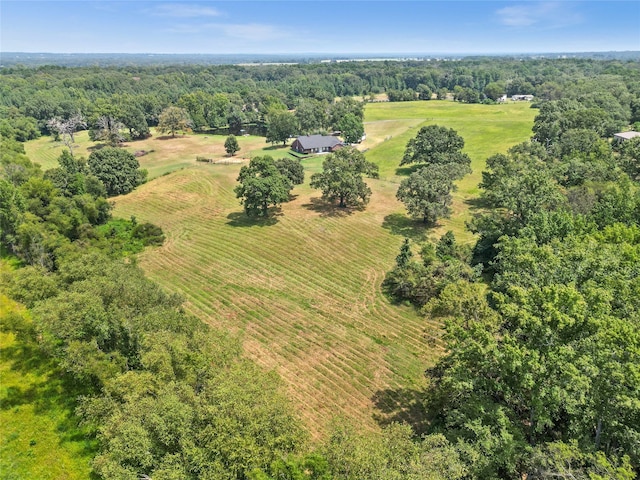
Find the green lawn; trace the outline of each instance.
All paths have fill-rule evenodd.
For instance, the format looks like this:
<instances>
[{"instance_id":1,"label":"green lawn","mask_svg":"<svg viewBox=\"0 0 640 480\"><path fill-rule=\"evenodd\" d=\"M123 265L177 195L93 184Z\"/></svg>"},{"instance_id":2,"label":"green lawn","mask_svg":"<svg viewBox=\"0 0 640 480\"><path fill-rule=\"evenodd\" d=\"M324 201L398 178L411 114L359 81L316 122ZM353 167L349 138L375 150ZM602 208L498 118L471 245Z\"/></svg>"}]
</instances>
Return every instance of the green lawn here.
<instances>
[{"instance_id":1,"label":"green lawn","mask_svg":"<svg viewBox=\"0 0 640 480\"><path fill-rule=\"evenodd\" d=\"M391 118L395 123L404 122L409 127L398 133L388 133L382 143L374 146L367 153L368 159L380 165L380 177L398 184L411 169L398 167L407 143L414 136L422 126L435 124L455 129L465 140L465 152L471 157L473 173L457 183L459 189L454 193L453 214L451 219L442 220L435 232L441 234L450 229L462 240L471 241L471 236L465 229L465 222L471 218L472 209L468 202L479 195L478 185L481 180L486 159L496 153L506 152L509 147L527 140L531 135L531 129L537 110L531 108L529 103L521 102L492 105L473 104L469 105L448 101L415 101L417 102L374 103L368 104L365 111L365 130L387 124Z\"/></svg>"},{"instance_id":2,"label":"green lawn","mask_svg":"<svg viewBox=\"0 0 640 480\"><path fill-rule=\"evenodd\" d=\"M468 105L444 101L366 104L365 117L366 140L359 148L367 150L366 157L380 165L381 179L368 181L374 193L365 211L339 209L321 202L319 192L309 188L309 175L320 170L323 156L303 159L308 181L292 191L294 198L267 221L248 220L233 193L240 164L196 164L194 156L208 153L223 161L223 137L190 136L161 140L154 137L136 145L147 145L156 151L139 159L155 179L126 196L115 198L115 216L159 223L167 235L166 244L140 254L140 263L149 276L169 290L184 295L187 309L207 323L230 330L242 338L245 354L267 369L275 369L286 382L288 394L314 436L323 436L332 417L342 414L355 420L365 428L376 428L375 416L394 409L400 398L407 398L424 386L424 370L441 354L440 325L417 314L411 307L392 305L379 289L386 272L392 267L404 236L420 241L452 229L462 241L472 241L463 224L470 216L469 200L477 196L477 184L486 158L530 137L534 111L525 103L498 105ZM456 193L453 217L430 229L408 218L402 205L394 196L405 171L397 169L407 141L429 122L454 128L463 136L475 173L461 181ZM258 137L242 137L239 159L267 153L277 158L288 150L270 146ZM32 159L38 162L47 140L41 139L28 145Z\"/></svg>"},{"instance_id":3,"label":"green lawn","mask_svg":"<svg viewBox=\"0 0 640 480\"><path fill-rule=\"evenodd\" d=\"M4 480L24 480L28 479L51 480L62 480L89 479L90 463L95 451L95 445L86 439L85 432L78 428L78 420L74 413L76 391L73 387L65 383L56 367L36 349L16 340L13 334L0 333L0 477ZM11 312L24 314L20 307L0 294L0 319Z\"/></svg>"}]
</instances>

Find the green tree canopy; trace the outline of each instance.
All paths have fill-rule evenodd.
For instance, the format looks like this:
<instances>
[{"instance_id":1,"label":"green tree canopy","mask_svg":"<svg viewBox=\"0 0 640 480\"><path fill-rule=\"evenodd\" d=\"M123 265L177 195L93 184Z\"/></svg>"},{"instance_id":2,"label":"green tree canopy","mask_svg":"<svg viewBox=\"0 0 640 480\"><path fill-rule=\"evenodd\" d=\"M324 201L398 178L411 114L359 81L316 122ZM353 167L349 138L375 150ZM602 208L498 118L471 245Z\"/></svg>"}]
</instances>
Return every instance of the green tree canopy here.
<instances>
[{"instance_id":1,"label":"green tree canopy","mask_svg":"<svg viewBox=\"0 0 640 480\"><path fill-rule=\"evenodd\" d=\"M233 135L229 135L226 139L224 144L225 150L227 154L233 156L236 152L240 150L240 147L238 142L235 136Z\"/></svg>"},{"instance_id":2,"label":"green tree canopy","mask_svg":"<svg viewBox=\"0 0 640 480\"><path fill-rule=\"evenodd\" d=\"M285 157L285 158L276 159L275 164L280 173L288 179L292 185L300 185L304 183L304 168L300 160Z\"/></svg>"},{"instance_id":3,"label":"green tree canopy","mask_svg":"<svg viewBox=\"0 0 640 480\"><path fill-rule=\"evenodd\" d=\"M191 126L191 120L187 111L183 108L174 106L170 106L165 108L160 115L158 125L158 131L162 133L170 133L174 138L176 133L176 132L185 130Z\"/></svg>"},{"instance_id":4,"label":"green tree canopy","mask_svg":"<svg viewBox=\"0 0 640 480\"><path fill-rule=\"evenodd\" d=\"M430 167L421 168L402 181L396 195L399 200L404 203L411 217L422 219L423 223L433 223L439 218L448 218L451 212L450 207L452 200L451 191L455 190L451 169L446 165L434 165Z\"/></svg>"},{"instance_id":5,"label":"green tree canopy","mask_svg":"<svg viewBox=\"0 0 640 480\"><path fill-rule=\"evenodd\" d=\"M484 90L484 94L491 100L496 101L503 95L504 95L506 91L504 83L495 82L491 82L485 86Z\"/></svg>"},{"instance_id":6,"label":"green tree canopy","mask_svg":"<svg viewBox=\"0 0 640 480\"><path fill-rule=\"evenodd\" d=\"M350 97L346 97L334 102L330 107L329 112L329 123L333 129L337 130L341 119L348 114L353 114L362 121L364 118L364 103L357 101Z\"/></svg>"},{"instance_id":7,"label":"green tree canopy","mask_svg":"<svg viewBox=\"0 0 640 480\"><path fill-rule=\"evenodd\" d=\"M324 131L329 127L328 122L328 117L327 112L329 103L314 99L301 99L296 107L295 116L299 125L301 134L308 135L319 133Z\"/></svg>"},{"instance_id":8,"label":"green tree canopy","mask_svg":"<svg viewBox=\"0 0 640 480\"><path fill-rule=\"evenodd\" d=\"M526 144L512 148L507 155L498 154L487 159L487 171L483 172L483 179L480 187L484 189L483 196L495 209L503 209L522 225L533 215L542 211L553 210L565 203L565 199L547 163L541 160L536 154L544 155L544 151L540 145L532 144Z\"/></svg>"},{"instance_id":9,"label":"green tree canopy","mask_svg":"<svg viewBox=\"0 0 640 480\"><path fill-rule=\"evenodd\" d=\"M105 147L90 154L87 165L90 173L96 177L104 184L108 196L114 196L129 193L139 185L145 182L147 172L139 168L139 162L133 154L122 149L117 148Z\"/></svg>"},{"instance_id":10,"label":"green tree canopy","mask_svg":"<svg viewBox=\"0 0 640 480\"><path fill-rule=\"evenodd\" d=\"M453 129L435 125L430 125L421 128L416 137L408 142L400 165L404 165L414 163L425 163L430 165L445 164L453 164L461 166L459 176L463 176L470 171L470 159L467 154L463 153L464 141Z\"/></svg>"},{"instance_id":11,"label":"green tree canopy","mask_svg":"<svg viewBox=\"0 0 640 480\"><path fill-rule=\"evenodd\" d=\"M282 142L285 146L288 139L297 133L299 128L298 123L294 114L286 110L271 110L267 116L267 126L266 141L272 143Z\"/></svg>"},{"instance_id":12,"label":"green tree canopy","mask_svg":"<svg viewBox=\"0 0 640 480\"><path fill-rule=\"evenodd\" d=\"M341 135L345 142L349 144L359 143L361 141L364 134L364 128L362 120L353 113L348 113L340 119L337 125L337 129L341 132Z\"/></svg>"},{"instance_id":13,"label":"green tree canopy","mask_svg":"<svg viewBox=\"0 0 640 480\"><path fill-rule=\"evenodd\" d=\"M640 138L634 138L624 142L619 148L619 163L621 167L629 176L633 180L640 183Z\"/></svg>"},{"instance_id":14,"label":"green tree canopy","mask_svg":"<svg viewBox=\"0 0 640 480\"><path fill-rule=\"evenodd\" d=\"M368 203L372 191L363 180L363 174L377 179L378 174L378 166L366 160L363 154L354 148L350 147L344 147L327 156L323 163L323 172L312 175L310 187L322 190L322 197L332 202L338 200L341 207L364 205Z\"/></svg>"},{"instance_id":15,"label":"green tree canopy","mask_svg":"<svg viewBox=\"0 0 640 480\"><path fill-rule=\"evenodd\" d=\"M274 205L278 205L288 200L292 185L288 178L280 173L272 157L268 156L252 158L249 165L242 167L237 180L239 184L235 189L236 197L240 199L248 216L268 216L268 207Z\"/></svg>"}]
</instances>

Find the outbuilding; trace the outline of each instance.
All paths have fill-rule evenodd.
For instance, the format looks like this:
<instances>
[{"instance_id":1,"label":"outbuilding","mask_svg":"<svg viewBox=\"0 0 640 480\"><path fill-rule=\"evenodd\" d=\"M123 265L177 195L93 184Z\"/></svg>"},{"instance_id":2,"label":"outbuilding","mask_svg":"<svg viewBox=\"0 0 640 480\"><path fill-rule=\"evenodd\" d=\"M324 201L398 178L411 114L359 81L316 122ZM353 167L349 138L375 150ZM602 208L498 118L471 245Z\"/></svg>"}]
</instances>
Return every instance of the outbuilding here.
<instances>
[{"instance_id":1,"label":"outbuilding","mask_svg":"<svg viewBox=\"0 0 640 480\"><path fill-rule=\"evenodd\" d=\"M614 134L614 139L620 141L624 141L629 140L633 138L640 137L640 132L634 131L626 131L628 132L623 132Z\"/></svg>"},{"instance_id":2,"label":"outbuilding","mask_svg":"<svg viewBox=\"0 0 640 480\"><path fill-rule=\"evenodd\" d=\"M511 96L512 101L531 101L535 98L534 97L533 95L525 95L517 94Z\"/></svg>"},{"instance_id":3,"label":"outbuilding","mask_svg":"<svg viewBox=\"0 0 640 480\"><path fill-rule=\"evenodd\" d=\"M299 153L319 153L332 152L344 145L340 140L340 139L334 136L316 135L311 135L307 136L299 136L292 144L292 149Z\"/></svg>"}]
</instances>

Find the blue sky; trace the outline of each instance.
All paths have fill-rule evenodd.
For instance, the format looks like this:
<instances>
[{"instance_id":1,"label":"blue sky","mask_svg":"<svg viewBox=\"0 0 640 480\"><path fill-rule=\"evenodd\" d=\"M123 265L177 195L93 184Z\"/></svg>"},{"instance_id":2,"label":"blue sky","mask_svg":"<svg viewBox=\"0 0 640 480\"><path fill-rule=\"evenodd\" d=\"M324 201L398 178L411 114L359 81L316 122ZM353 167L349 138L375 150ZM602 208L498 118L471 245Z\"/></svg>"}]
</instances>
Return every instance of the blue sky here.
<instances>
[{"instance_id":1,"label":"blue sky","mask_svg":"<svg viewBox=\"0 0 640 480\"><path fill-rule=\"evenodd\" d=\"M72 53L343 53L514 53L640 50L640 1L455 1L441 2L419 1L205 1L61 1L1 0L0 5L0 51Z\"/></svg>"}]
</instances>

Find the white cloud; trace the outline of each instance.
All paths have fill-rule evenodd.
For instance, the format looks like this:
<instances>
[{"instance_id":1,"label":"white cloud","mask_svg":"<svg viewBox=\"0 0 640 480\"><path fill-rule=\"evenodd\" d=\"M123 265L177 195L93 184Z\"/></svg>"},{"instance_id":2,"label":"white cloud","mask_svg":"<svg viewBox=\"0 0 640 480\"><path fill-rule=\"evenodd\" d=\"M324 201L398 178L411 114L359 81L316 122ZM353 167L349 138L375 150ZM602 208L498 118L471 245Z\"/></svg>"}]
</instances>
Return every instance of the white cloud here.
<instances>
[{"instance_id":1,"label":"white cloud","mask_svg":"<svg viewBox=\"0 0 640 480\"><path fill-rule=\"evenodd\" d=\"M552 28L580 23L583 17L578 13L573 11L568 3L554 2L533 2L531 3L505 7L496 11L499 22L506 26L515 27L526 27L536 25Z\"/></svg>"},{"instance_id":2,"label":"white cloud","mask_svg":"<svg viewBox=\"0 0 640 480\"><path fill-rule=\"evenodd\" d=\"M179 18L183 18L212 17L221 15L220 11L214 8L210 7L196 5L182 4L163 4L155 7L150 13L156 16Z\"/></svg>"}]
</instances>

